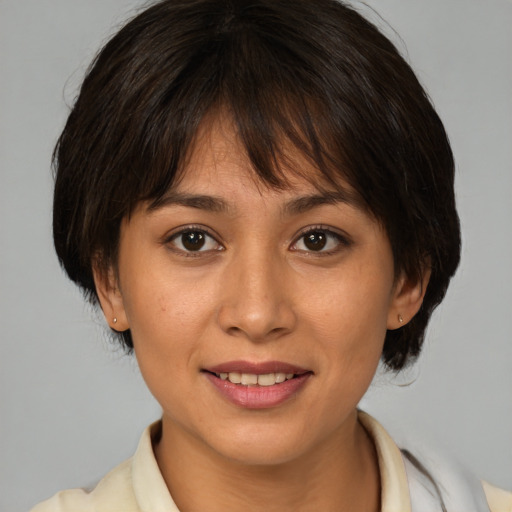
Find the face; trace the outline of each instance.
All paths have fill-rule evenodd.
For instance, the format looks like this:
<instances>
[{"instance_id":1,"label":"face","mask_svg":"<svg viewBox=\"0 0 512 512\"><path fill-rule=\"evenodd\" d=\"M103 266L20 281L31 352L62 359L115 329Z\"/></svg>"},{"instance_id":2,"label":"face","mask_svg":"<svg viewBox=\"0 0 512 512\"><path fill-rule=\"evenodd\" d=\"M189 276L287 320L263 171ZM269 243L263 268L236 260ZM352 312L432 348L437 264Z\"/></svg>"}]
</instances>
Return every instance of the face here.
<instances>
[{"instance_id":1,"label":"face","mask_svg":"<svg viewBox=\"0 0 512 512\"><path fill-rule=\"evenodd\" d=\"M353 427L356 406L372 380L380 356L387 328L396 328L398 314L407 315L403 282L395 277L389 240L378 223L345 194L322 194L309 182L290 176L291 187L283 191L272 190L256 182L248 162L225 122L200 135L183 178L167 197L162 206L151 211L143 203L122 226L116 283L99 294L105 314L117 318L116 330L131 329L136 356L147 385L163 408L163 422L177 437L181 433L201 441L203 447L232 460L258 464L289 461L344 435L345 430Z\"/></svg>"}]
</instances>

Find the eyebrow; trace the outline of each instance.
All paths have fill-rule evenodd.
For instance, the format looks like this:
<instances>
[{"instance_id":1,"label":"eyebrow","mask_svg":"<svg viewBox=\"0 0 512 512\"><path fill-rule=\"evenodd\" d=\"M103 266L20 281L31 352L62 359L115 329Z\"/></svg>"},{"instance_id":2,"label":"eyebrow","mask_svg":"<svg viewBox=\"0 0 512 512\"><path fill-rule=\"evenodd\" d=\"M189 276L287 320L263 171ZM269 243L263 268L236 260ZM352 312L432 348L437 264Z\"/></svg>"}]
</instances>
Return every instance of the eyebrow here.
<instances>
[{"instance_id":1,"label":"eyebrow","mask_svg":"<svg viewBox=\"0 0 512 512\"><path fill-rule=\"evenodd\" d=\"M178 192L169 192L163 197L153 202L148 209L155 210L163 207L176 205L214 212L226 212L229 208L228 203L222 198L214 196L182 193Z\"/></svg>"},{"instance_id":2,"label":"eyebrow","mask_svg":"<svg viewBox=\"0 0 512 512\"><path fill-rule=\"evenodd\" d=\"M342 190L327 192L299 197L292 200L284 206L283 211L286 215L293 215L303 213L320 206L325 205L332 205L342 203L354 206L359 207L358 201L355 199L354 195Z\"/></svg>"},{"instance_id":3,"label":"eyebrow","mask_svg":"<svg viewBox=\"0 0 512 512\"><path fill-rule=\"evenodd\" d=\"M169 192L163 197L153 202L149 207L150 210L156 210L164 207L177 205L187 207L218 213L223 213L231 210L229 203L220 197L200 194L191 194L176 192ZM282 211L284 215L291 216L303 213L323 205L332 205L340 203L351 205L359 206L357 201L352 194L346 191L338 190L339 191L325 192L317 194L307 195L292 199L283 206Z\"/></svg>"}]
</instances>

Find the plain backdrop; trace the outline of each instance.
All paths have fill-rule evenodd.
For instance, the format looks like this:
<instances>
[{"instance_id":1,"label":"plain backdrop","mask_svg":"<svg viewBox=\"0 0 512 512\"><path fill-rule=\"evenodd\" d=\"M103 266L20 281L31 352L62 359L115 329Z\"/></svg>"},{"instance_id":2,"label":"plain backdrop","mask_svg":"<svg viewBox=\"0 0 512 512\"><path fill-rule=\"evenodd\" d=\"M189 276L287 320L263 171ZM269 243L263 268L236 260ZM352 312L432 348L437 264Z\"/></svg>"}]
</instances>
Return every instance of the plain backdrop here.
<instances>
[{"instance_id":1,"label":"plain backdrop","mask_svg":"<svg viewBox=\"0 0 512 512\"><path fill-rule=\"evenodd\" d=\"M135 363L110 344L101 318L87 306L59 268L51 241L51 204L52 182L49 164L52 149L88 63L102 42L143 3L131 0L0 0L0 464L0 512L21 512L60 489L92 484L115 465L132 454L144 426L159 417L159 407L145 388ZM434 315L423 354L416 366L398 377L379 375L362 406L377 417L395 435L415 438L452 454L481 477L512 490L512 57L512 3L507 0L374 0L369 2L401 37L367 8L363 8L394 40L424 83L447 127L457 161L457 194L463 232L463 261L443 306Z\"/></svg>"}]
</instances>

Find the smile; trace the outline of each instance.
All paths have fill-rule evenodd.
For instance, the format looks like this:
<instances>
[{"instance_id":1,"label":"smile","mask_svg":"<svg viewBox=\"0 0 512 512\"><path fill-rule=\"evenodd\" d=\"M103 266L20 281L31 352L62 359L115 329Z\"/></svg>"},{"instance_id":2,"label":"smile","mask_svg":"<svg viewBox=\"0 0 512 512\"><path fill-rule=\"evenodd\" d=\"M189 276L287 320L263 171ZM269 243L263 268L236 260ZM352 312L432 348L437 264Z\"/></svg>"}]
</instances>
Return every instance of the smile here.
<instances>
[{"instance_id":1,"label":"smile","mask_svg":"<svg viewBox=\"0 0 512 512\"><path fill-rule=\"evenodd\" d=\"M234 384L239 384L247 386L271 386L282 383L293 378L295 374L291 373L284 373L280 372L276 373L270 373L257 375L257 374L234 372L223 372L215 375L222 380L227 380Z\"/></svg>"},{"instance_id":2,"label":"smile","mask_svg":"<svg viewBox=\"0 0 512 512\"><path fill-rule=\"evenodd\" d=\"M299 367L279 362L254 363L240 361L222 364L202 371L217 392L230 403L243 408L252 409L263 409L276 407L296 396L305 388L313 372Z\"/></svg>"}]
</instances>

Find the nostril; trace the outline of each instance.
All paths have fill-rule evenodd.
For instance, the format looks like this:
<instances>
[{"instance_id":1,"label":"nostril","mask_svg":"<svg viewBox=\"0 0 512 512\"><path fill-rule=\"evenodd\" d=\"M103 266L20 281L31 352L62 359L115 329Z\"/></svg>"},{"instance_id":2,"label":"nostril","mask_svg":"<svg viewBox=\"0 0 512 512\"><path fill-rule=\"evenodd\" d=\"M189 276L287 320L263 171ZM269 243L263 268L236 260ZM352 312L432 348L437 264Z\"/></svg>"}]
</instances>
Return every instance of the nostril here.
<instances>
[{"instance_id":1,"label":"nostril","mask_svg":"<svg viewBox=\"0 0 512 512\"><path fill-rule=\"evenodd\" d=\"M232 326L234 327L230 327L227 329L227 333L231 335L236 335L243 334L243 330L238 327L236 327Z\"/></svg>"},{"instance_id":2,"label":"nostril","mask_svg":"<svg viewBox=\"0 0 512 512\"><path fill-rule=\"evenodd\" d=\"M272 336L280 336L285 334L290 331L290 329L283 327L279 327L272 329L268 334L268 335Z\"/></svg>"}]
</instances>

